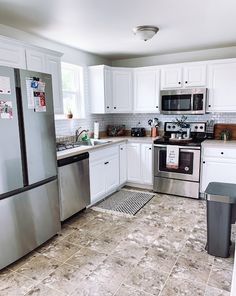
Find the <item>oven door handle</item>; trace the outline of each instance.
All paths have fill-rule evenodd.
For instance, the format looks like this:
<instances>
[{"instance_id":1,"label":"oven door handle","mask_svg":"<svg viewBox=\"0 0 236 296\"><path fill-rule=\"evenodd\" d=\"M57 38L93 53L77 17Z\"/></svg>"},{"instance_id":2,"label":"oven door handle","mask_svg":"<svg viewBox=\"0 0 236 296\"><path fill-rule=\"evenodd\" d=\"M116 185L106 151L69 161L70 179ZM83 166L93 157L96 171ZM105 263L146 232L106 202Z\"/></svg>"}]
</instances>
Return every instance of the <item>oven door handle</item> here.
<instances>
[{"instance_id":1,"label":"oven door handle","mask_svg":"<svg viewBox=\"0 0 236 296\"><path fill-rule=\"evenodd\" d=\"M187 152L192 152L194 150L199 150L202 148L199 146L195 146L190 148L190 147L175 145L179 147L179 149L184 150ZM154 144L154 147L161 148L167 148L168 145L162 144Z\"/></svg>"}]
</instances>

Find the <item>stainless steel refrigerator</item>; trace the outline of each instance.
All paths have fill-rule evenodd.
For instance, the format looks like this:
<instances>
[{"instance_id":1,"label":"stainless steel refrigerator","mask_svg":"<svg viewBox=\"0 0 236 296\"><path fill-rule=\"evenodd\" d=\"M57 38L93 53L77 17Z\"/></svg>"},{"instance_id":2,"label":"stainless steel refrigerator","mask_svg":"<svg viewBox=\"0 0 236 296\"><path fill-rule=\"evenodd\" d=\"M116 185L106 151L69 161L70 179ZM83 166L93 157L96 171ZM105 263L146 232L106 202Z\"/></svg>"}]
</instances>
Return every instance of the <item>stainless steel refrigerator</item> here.
<instances>
[{"instance_id":1,"label":"stainless steel refrigerator","mask_svg":"<svg viewBox=\"0 0 236 296\"><path fill-rule=\"evenodd\" d=\"M46 241L57 233L60 229L59 206L55 141L55 134L51 75L29 71L16 69L5 67L0 67L0 269L15 261Z\"/></svg>"}]
</instances>

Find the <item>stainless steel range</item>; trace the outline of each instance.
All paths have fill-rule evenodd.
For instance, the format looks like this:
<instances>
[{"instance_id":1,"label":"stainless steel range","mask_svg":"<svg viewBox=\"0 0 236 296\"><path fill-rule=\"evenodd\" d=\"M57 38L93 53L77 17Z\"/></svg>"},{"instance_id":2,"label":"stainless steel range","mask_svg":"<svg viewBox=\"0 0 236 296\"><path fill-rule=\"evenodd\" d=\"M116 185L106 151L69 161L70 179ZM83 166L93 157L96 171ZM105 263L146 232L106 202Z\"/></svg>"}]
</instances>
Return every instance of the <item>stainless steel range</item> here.
<instances>
[{"instance_id":1,"label":"stainless steel range","mask_svg":"<svg viewBox=\"0 0 236 296\"><path fill-rule=\"evenodd\" d=\"M183 128L172 122L166 122L164 129L165 133L163 138L154 141L154 191L156 192L176 195L193 198L199 198L200 167L201 142L207 137L206 130L206 123L188 123L187 127ZM176 163L169 163L169 153L174 153L170 156L176 157ZM169 147L174 144L172 151ZM174 155L175 151L177 155Z\"/></svg>"}]
</instances>

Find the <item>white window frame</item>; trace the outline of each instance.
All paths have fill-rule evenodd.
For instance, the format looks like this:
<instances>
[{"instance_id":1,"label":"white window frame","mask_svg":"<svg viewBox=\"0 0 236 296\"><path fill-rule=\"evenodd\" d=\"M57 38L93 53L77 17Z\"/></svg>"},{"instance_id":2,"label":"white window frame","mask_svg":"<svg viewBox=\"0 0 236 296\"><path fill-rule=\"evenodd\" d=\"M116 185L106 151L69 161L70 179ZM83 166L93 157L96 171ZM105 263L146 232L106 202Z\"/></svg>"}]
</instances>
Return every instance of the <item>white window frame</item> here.
<instances>
[{"instance_id":1,"label":"white window frame","mask_svg":"<svg viewBox=\"0 0 236 296\"><path fill-rule=\"evenodd\" d=\"M73 111L73 119L78 119L85 118L85 108L84 89L84 70L82 66L80 66L73 64L62 62L61 65L62 73L64 68L65 69L71 70L75 73L76 89L72 91L71 90L67 90L62 87L63 107L63 111L66 116L66 109L65 111L64 104L64 94L74 94L76 98L75 105L75 109L77 109Z\"/></svg>"}]
</instances>

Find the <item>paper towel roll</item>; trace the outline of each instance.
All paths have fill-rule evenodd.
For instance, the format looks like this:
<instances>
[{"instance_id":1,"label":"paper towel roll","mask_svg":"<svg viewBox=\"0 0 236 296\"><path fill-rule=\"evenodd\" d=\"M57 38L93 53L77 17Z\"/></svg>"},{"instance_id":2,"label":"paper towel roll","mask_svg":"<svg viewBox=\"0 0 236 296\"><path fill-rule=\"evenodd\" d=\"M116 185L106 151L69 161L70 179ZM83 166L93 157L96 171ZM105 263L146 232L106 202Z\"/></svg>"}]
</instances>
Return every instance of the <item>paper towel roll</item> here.
<instances>
[{"instance_id":1,"label":"paper towel roll","mask_svg":"<svg viewBox=\"0 0 236 296\"><path fill-rule=\"evenodd\" d=\"M94 139L99 139L99 122L94 122Z\"/></svg>"}]
</instances>

